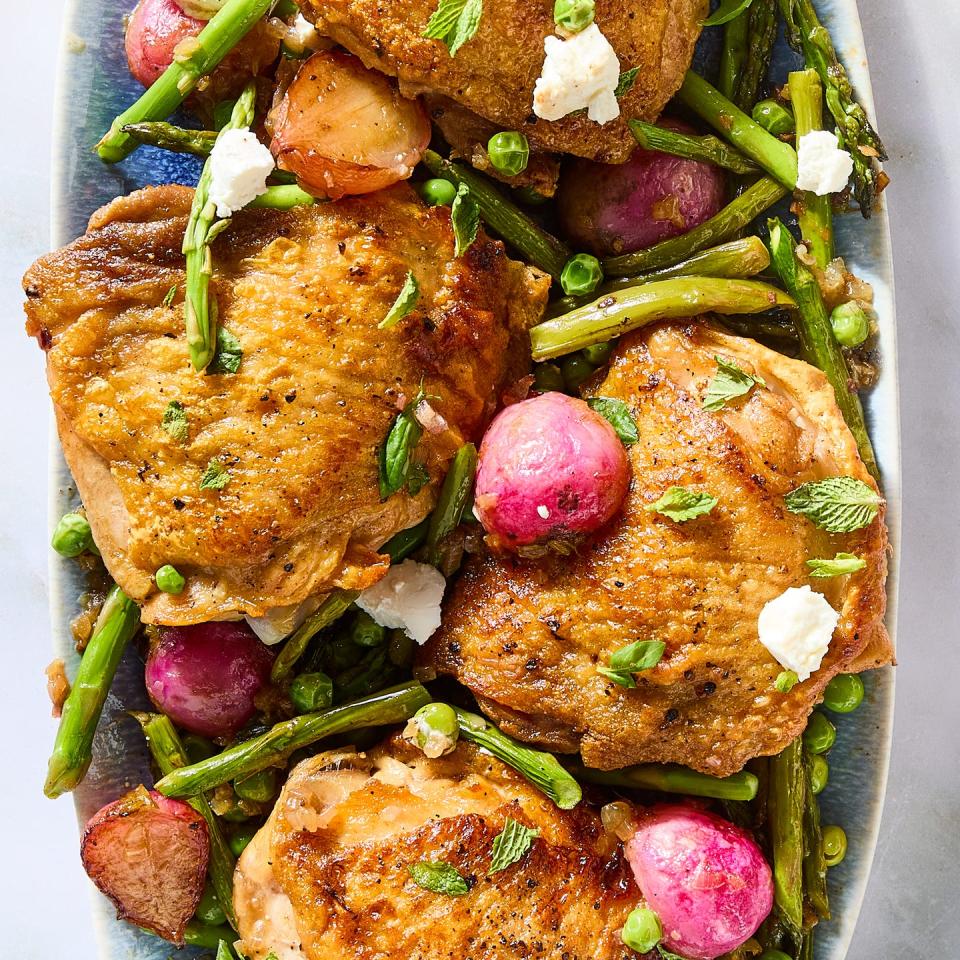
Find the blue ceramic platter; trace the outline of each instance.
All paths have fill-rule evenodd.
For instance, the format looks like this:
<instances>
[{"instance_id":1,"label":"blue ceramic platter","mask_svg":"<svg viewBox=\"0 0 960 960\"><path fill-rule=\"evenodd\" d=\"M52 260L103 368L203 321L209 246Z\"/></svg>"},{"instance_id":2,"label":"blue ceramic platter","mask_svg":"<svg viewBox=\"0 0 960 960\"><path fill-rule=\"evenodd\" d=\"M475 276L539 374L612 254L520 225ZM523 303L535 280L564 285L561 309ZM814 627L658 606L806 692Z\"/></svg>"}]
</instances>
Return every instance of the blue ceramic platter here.
<instances>
[{"instance_id":1,"label":"blue ceramic platter","mask_svg":"<svg viewBox=\"0 0 960 960\"><path fill-rule=\"evenodd\" d=\"M112 167L101 163L91 149L116 115L138 97L141 87L128 75L123 48L123 19L135 0L72 0L64 20L53 165L51 245L60 247L82 232L91 213L112 198L147 185L174 182L193 185L200 171L197 160L143 147L122 163ZM819 927L816 960L841 960L846 955L863 898L877 838L886 780L893 714L893 673L889 669L866 675L867 699L861 710L838 720L839 737L830 757L830 784L821 797L824 822L844 825L850 846L845 862L830 872L830 891L834 920ZM869 424L883 476L893 554L889 583L888 628L895 637L900 508L900 454L893 277L887 216L884 210L866 222L856 213L837 219L837 249L858 274L873 285L881 332L882 373L876 388L865 398ZM121 667L98 731L91 771L74 798L80 824L99 807L137 784L151 782L146 750L138 726L125 715L129 709L146 708L142 661L131 651ZM91 901L101 960L165 960L171 955L170 945L115 920L111 905L91 888ZM872 95L856 0L817 0L817 7L832 36L861 98L872 111ZM85 586L74 564L54 558L50 576L54 654L65 659L72 676L77 660L68 626ZM77 502L75 491L53 430L51 446L51 523ZM782 80L798 61L781 37L771 75ZM701 63L715 60L718 30L706 34L697 55Z\"/></svg>"}]
</instances>

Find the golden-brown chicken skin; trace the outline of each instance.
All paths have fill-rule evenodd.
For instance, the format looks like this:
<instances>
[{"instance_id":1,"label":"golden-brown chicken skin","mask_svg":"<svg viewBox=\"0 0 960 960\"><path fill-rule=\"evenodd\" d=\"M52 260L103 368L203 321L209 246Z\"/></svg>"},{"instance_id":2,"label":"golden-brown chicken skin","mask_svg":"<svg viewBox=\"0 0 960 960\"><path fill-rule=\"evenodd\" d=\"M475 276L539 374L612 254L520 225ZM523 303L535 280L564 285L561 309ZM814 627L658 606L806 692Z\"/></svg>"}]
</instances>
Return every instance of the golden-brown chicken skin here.
<instances>
[{"instance_id":1,"label":"golden-brown chicken skin","mask_svg":"<svg viewBox=\"0 0 960 960\"><path fill-rule=\"evenodd\" d=\"M602 126L577 113L553 122L539 119L532 113L534 87L545 60L544 39L555 32L554 0L485 0L477 34L451 58L444 43L421 36L437 5L435 0L305 0L304 13L322 32L361 58L365 65L398 78L401 92L411 97L426 93L447 97L503 129L524 131L533 145L547 151L566 152L606 162L624 162L637 145L626 124L627 119L655 120L679 86L690 63L708 0L645 0L641 3L625 3L620 0L596 0L596 22L616 51L623 71L639 68L632 88L621 99L621 117Z\"/></svg>"},{"instance_id":2,"label":"golden-brown chicken skin","mask_svg":"<svg viewBox=\"0 0 960 960\"><path fill-rule=\"evenodd\" d=\"M581 751L586 765L609 769L640 762L677 762L720 777L736 771L751 757L776 753L799 734L828 680L838 673L890 664L893 652L884 625L887 536L882 512L868 527L847 535L827 534L785 508L783 496L806 481L847 474L875 486L860 459L826 378L814 368L705 323L661 325L623 339L603 381L591 385L589 393L624 400L635 415L640 439L629 448L633 480L620 516L574 556L528 561L488 555L471 558L445 605L442 626L423 653L421 670L452 674L473 691L484 710L509 733L558 751ZM821 669L784 695L772 686L782 668L758 639L757 619L764 605L788 588L808 584L823 594L841 617ZM644 638L664 640L667 649L659 665L636 676L636 690L620 687L596 671L618 647ZM766 386L714 413L703 409L702 397L715 371L718 355L765 379ZM681 524L645 509L674 484L708 491L720 500L713 512ZM811 580L805 561L841 551L863 557L867 567L853 575Z\"/></svg>"},{"instance_id":3,"label":"golden-brown chicken skin","mask_svg":"<svg viewBox=\"0 0 960 960\"><path fill-rule=\"evenodd\" d=\"M147 622L192 623L297 604L335 586L360 590L386 572L377 547L430 512L446 464L459 444L478 435L495 406L507 363L522 362L524 330L541 314L549 279L508 259L501 244L481 236L464 257L455 258L448 209L428 209L405 184L374 196L284 211L242 211L214 244L215 289L221 325L239 339L244 357L236 374L198 374L189 363L183 320L184 259L180 250L193 190L172 186L144 190L115 201L94 215L86 236L38 261L26 274L28 329L46 351L48 377L63 446L108 571L129 596L141 602ZM416 395L421 383L441 421L439 432L426 431L417 449L432 479L415 497L401 491L382 502L378 488L378 452L399 409ZM391 329L378 329L410 270L420 284L420 299L412 311ZM179 597L156 592L151 575L170 562L188 579ZM188 427L182 438L163 428L164 413L173 401L182 405ZM201 489L201 480L211 461L230 474L224 489Z\"/></svg>"},{"instance_id":4,"label":"golden-brown chicken skin","mask_svg":"<svg viewBox=\"0 0 960 960\"><path fill-rule=\"evenodd\" d=\"M451 755L432 761L397 736L366 754L330 752L305 761L293 770L269 821L243 853L235 875L234 896L243 954L261 960L273 951L280 960L383 960L401 957L405 960L501 960L539 957L548 960L622 960L638 956L623 945L618 934L626 918L641 899L617 839L603 832L597 812L583 804L566 813L499 761L462 742ZM490 876L491 846L508 816L540 832L528 851L513 865ZM449 863L468 881L469 893L456 897L423 889L412 880L408 867L423 861Z\"/></svg>"}]
</instances>

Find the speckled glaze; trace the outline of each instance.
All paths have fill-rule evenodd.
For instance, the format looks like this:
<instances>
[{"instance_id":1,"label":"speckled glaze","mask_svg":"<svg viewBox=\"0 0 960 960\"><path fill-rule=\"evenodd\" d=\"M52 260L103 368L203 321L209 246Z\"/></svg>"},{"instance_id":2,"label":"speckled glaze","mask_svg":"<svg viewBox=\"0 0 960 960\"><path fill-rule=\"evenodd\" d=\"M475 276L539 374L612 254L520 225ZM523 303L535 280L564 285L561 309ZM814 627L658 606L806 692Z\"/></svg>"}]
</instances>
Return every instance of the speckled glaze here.
<instances>
[{"instance_id":1,"label":"speckled glaze","mask_svg":"<svg viewBox=\"0 0 960 960\"><path fill-rule=\"evenodd\" d=\"M194 184L200 168L197 160L143 147L117 167L102 164L91 149L114 116L137 97L141 87L128 75L123 50L123 19L134 0L73 0L64 19L52 185L52 245L62 245L84 230L89 214L110 199L145 185L172 182ZM839 736L830 758L830 784L821 796L824 823L842 823L850 843L846 860L829 874L833 921L822 926L817 938L816 960L841 960L846 954L861 905L874 852L885 788L893 714L893 670L867 674L864 707L850 715L836 718ZM893 281L888 224L885 210L866 222L855 214L837 219L837 247L859 275L873 284L880 326L883 370L877 386L866 398L867 415L883 477L893 553L889 583L888 627L895 636L897 567L900 527L900 453ZM102 805L141 782L151 784L143 737L125 711L150 708L143 686L143 662L132 650L123 661L98 730L91 772L75 796L78 819L82 823ZM167 960L171 946L114 919L111 905L90 887L101 960ZM856 0L817 0L817 8L832 34L861 98L872 108L872 96ZM54 653L66 659L71 676L77 662L68 627L84 585L75 566L53 556L50 581ZM77 501L75 491L52 432L50 513L52 522ZM798 61L781 38L771 76L782 78ZM705 64L716 60L719 31L713 29L701 42L697 60ZM186 951L176 954L187 958L202 951Z\"/></svg>"}]
</instances>

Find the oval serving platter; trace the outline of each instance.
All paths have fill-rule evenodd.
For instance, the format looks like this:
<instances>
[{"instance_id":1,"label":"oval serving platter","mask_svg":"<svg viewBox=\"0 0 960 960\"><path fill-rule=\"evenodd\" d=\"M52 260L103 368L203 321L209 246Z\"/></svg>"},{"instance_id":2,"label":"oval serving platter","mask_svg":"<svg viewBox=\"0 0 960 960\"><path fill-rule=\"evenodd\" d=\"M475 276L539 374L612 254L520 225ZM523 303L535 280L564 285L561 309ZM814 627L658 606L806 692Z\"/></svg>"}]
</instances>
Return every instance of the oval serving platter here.
<instances>
[{"instance_id":1,"label":"oval serving platter","mask_svg":"<svg viewBox=\"0 0 960 960\"><path fill-rule=\"evenodd\" d=\"M141 148L119 166L104 165L91 150L117 113L136 99L142 89L128 74L123 48L123 19L135 0L67 0L60 57L53 163L51 243L56 248L82 233L92 212L115 197L146 185L174 182L194 185L200 169L198 160L149 148ZM864 895L878 832L886 781L893 716L893 670L887 669L865 675L867 696L861 710L839 719L837 744L831 753L831 782L820 798L825 822L843 824L850 842L847 857L829 876L833 921L823 924L817 938L816 960L844 960ZM879 321L883 371L875 388L865 398L868 421L882 472L893 552L888 587L887 627L895 638L900 515L900 453L893 278L887 213L883 209L867 222L854 213L837 219L837 247L855 272L873 285ZM148 707L143 684L143 662L131 649L121 666L101 719L89 775L74 795L78 822L82 825L97 808L138 784L151 782L148 759L141 732L126 711ZM115 919L113 907L91 887L93 919L101 960L167 960L171 945ZM856 0L817 0L818 13L827 25L861 99L873 113L872 93ZM78 660L68 626L85 585L78 567L53 555L50 572L50 603L55 655L64 659L72 676ZM51 426L50 485L50 524L77 503L76 492ZM799 61L780 36L771 75L781 77ZM698 62L714 60L719 30L707 31L698 50ZM190 957L203 951L187 950L177 955Z\"/></svg>"}]
</instances>

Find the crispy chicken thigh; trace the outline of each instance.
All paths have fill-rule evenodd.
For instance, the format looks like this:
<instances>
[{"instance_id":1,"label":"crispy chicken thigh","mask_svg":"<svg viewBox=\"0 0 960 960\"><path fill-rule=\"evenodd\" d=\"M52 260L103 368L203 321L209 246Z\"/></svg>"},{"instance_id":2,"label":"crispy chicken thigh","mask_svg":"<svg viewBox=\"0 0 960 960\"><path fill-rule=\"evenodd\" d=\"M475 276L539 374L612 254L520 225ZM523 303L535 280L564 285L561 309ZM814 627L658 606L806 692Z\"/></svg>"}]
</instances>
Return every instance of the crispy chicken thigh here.
<instances>
[{"instance_id":1,"label":"crispy chicken thigh","mask_svg":"<svg viewBox=\"0 0 960 960\"><path fill-rule=\"evenodd\" d=\"M431 760L396 736L367 754L327 752L302 762L291 775L268 822L244 852L235 874L234 899L244 955L263 960L272 950L280 960L383 960L401 957L405 960L541 958L545 960L617 960L637 956L620 941L619 930L640 898L618 842L603 832L597 813L583 805L565 813L498 760L463 742L446 758ZM489 876L491 846L508 816L540 832L527 853L508 868ZM456 897L423 889L412 880L408 867L423 861L449 863L468 881L469 893Z\"/></svg>"},{"instance_id":2,"label":"crispy chicken thigh","mask_svg":"<svg viewBox=\"0 0 960 960\"><path fill-rule=\"evenodd\" d=\"M107 568L119 585L143 606L146 621L180 625L297 604L335 586L362 589L386 572L386 560L375 551L394 533L419 521L430 510L446 464L461 442L477 436L494 408L508 362L523 363L524 330L541 314L549 279L507 259L501 244L481 236L464 258L455 258L448 209L427 209L406 185L363 198L285 211L253 210L239 213L213 246L220 323L240 341L244 357L236 374L197 374L189 364L183 321L184 260L180 249L193 190L172 186L143 190L115 201L94 215L86 236L38 261L26 274L28 329L46 351L48 376L63 446ZM432 481L415 496L402 492L380 501L377 456L399 407L416 395L421 383L446 429L426 433L418 448ZM389 330L378 329L409 271L419 279L421 298L411 313ZM168 562L188 578L179 597L157 592L151 575ZM163 429L164 412L173 401L182 405L188 426L184 438ZM224 489L201 489L201 479L212 461L230 474Z\"/></svg>"},{"instance_id":3,"label":"crispy chicken thigh","mask_svg":"<svg viewBox=\"0 0 960 960\"><path fill-rule=\"evenodd\" d=\"M625 401L636 418L640 439L629 448L633 479L620 517L575 555L536 562L488 555L471 558L445 605L443 624L424 652L421 669L454 675L474 692L485 711L509 733L559 751L581 751L586 765L608 769L640 762L677 762L717 776L735 772L751 757L776 753L799 734L828 680L837 674L891 663L893 652L884 625L887 536L882 513L868 527L848 535L827 534L785 508L782 496L806 481L847 474L872 485L824 375L810 366L703 323L661 325L623 339L604 380L588 392ZM772 686L782 668L758 639L757 620L763 606L786 589L806 584L823 594L841 617L828 653L817 673L784 695ZM667 649L659 665L638 675L636 690L620 687L596 671L618 647L640 639L661 639ZM701 400L720 355L765 379L766 386L714 413L703 409ZM645 508L675 484L708 491L720 500L711 514L680 524ZM866 568L851 575L811 581L805 561L841 551L865 558Z\"/></svg>"},{"instance_id":4,"label":"crispy chicken thigh","mask_svg":"<svg viewBox=\"0 0 960 960\"><path fill-rule=\"evenodd\" d=\"M567 152L605 162L624 162L636 145L626 125L626 118L654 120L679 87L690 63L702 20L708 9L707 0L646 0L642 3L624 3L619 0L596 0L596 22L616 51L623 72L638 67L634 85L621 99L621 117L602 126L577 113L554 122L536 118L532 111L534 87L545 59L544 38L555 33L554 0L485 0L477 34L451 58L444 43L421 36L437 5L436 0L306 0L303 11L321 32L360 57L366 65L398 78L401 91L409 97L425 93L445 96L503 129L522 130L540 150Z\"/></svg>"}]
</instances>

